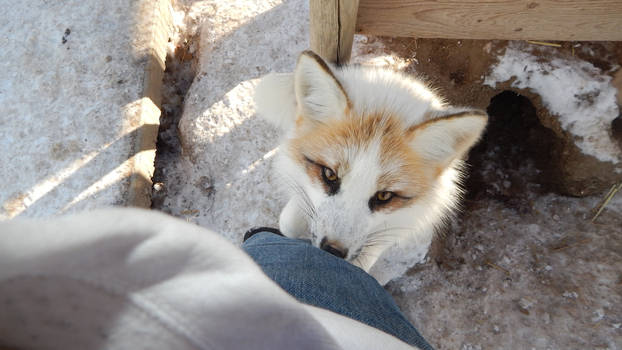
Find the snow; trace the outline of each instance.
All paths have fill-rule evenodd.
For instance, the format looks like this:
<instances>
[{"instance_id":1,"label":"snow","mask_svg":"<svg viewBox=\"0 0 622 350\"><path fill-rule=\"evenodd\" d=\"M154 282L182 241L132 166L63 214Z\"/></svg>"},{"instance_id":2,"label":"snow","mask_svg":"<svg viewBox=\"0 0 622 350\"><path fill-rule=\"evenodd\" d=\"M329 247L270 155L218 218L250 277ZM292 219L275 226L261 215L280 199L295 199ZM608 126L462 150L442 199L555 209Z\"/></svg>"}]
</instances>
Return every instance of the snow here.
<instances>
[{"instance_id":1,"label":"snow","mask_svg":"<svg viewBox=\"0 0 622 350\"><path fill-rule=\"evenodd\" d=\"M532 47L520 42L514 42L509 45L503 55L498 57L499 61L485 78L484 84L494 87L498 84L513 79L511 86L521 89L529 89L540 95L544 104L551 113L558 116L562 127L579 138L577 144L584 153L595 157L599 160L618 164L622 161L620 148L610 136L611 123L619 114L616 98L617 89L611 84L612 78L590 63L579 59L557 58L543 60L532 53ZM622 166L618 168L618 171L622 171Z\"/></svg>"},{"instance_id":2,"label":"snow","mask_svg":"<svg viewBox=\"0 0 622 350\"><path fill-rule=\"evenodd\" d=\"M160 54L152 30L166 17L155 13L158 2L148 1L75 1L23 2L0 1L3 10L0 19L0 147L0 220L21 216L40 217L106 206L127 204L130 190L128 178L136 169L137 159L147 157L148 151L136 153L147 115L157 118L157 108L150 99L143 97L147 53L154 55Z\"/></svg>"}]
</instances>

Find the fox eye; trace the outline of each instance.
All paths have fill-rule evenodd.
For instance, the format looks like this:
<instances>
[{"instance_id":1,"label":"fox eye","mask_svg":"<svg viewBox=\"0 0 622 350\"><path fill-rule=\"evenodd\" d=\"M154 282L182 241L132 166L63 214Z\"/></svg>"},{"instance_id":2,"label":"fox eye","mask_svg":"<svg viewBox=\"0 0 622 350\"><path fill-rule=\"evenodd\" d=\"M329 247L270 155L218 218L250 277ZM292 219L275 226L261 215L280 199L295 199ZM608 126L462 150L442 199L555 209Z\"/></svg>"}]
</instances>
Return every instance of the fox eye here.
<instances>
[{"instance_id":1,"label":"fox eye","mask_svg":"<svg viewBox=\"0 0 622 350\"><path fill-rule=\"evenodd\" d=\"M322 178L325 184L326 184L326 188L328 195L335 195L339 191L340 183L339 179L336 173L332 169L322 166L321 171Z\"/></svg>"},{"instance_id":2,"label":"fox eye","mask_svg":"<svg viewBox=\"0 0 622 350\"><path fill-rule=\"evenodd\" d=\"M336 181L338 179L336 173L331 169L326 167L322 167L322 175L324 179L327 183Z\"/></svg>"},{"instance_id":3,"label":"fox eye","mask_svg":"<svg viewBox=\"0 0 622 350\"><path fill-rule=\"evenodd\" d=\"M373 212L379 209L390 202L397 195L393 192L389 191L377 191L369 200L368 205L371 211Z\"/></svg>"},{"instance_id":4,"label":"fox eye","mask_svg":"<svg viewBox=\"0 0 622 350\"><path fill-rule=\"evenodd\" d=\"M324 187L326 191L329 196L335 195L339 191L340 185L340 180L335 171L313 160L306 156L303 157L308 163L314 167L314 173L318 169L320 170L320 174L322 179L324 183Z\"/></svg>"},{"instance_id":5,"label":"fox eye","mask_svg":"<svg viewBox=\"0 0 622 350\"><path fill-rule=\"evenodd\" d=\"M393 198L394 194L393 192L387 191L380 191L376 193L376 197L378 201L382 202L386 202Z\"/></svg>"}]
</instances>

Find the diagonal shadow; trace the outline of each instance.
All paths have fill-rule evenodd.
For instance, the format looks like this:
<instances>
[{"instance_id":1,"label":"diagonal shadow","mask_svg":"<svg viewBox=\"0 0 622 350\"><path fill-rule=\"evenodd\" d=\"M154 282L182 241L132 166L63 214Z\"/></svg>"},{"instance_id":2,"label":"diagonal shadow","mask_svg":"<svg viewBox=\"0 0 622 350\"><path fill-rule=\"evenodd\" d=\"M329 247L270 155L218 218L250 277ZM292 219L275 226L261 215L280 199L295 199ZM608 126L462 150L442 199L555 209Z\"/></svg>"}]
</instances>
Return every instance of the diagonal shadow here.
<instances>
[{"instance_id":1,"label":"diagonal shadow","mask_svg":"<svg viewBox=\"0 0 622 350\"><path fill-rule=\"evenodd\" d=\"M139 139L143 133L152 133L157 132L158 124L144 124L119 138L88 161L72 174L59 183L51 190L31 204L17 215L31 217L46 216L50 214L50 208L55 213L61 213L62 209L69 205L65 210L71 212L98 207L105 205L127 205L128 197L126 192L129 188L130 178L137 175L132 173L132 164L124 164L138 153L148 149L140 146ZM94 185L90 193L74 203L71 203L77 195L82 193ZM107 175L115 179L99 186L95 184ZM124 154L121 161L111 163L110 159L119 159L118 154ZM136 181L151 181L139 176Z\"/></svg>"}]
</instances>

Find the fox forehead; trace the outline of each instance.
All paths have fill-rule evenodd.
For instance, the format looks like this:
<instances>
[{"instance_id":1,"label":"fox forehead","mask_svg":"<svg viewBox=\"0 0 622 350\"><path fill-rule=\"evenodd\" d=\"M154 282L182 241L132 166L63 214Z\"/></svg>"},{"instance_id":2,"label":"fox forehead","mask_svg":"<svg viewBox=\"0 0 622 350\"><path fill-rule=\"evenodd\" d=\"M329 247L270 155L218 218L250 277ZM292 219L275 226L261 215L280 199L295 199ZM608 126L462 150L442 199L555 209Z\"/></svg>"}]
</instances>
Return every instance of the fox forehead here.
<instances>
[{"instance_id":1,"label":"fox forehead","mask_svg":"<svg viewBox=\"0 0 622 350\"><path fill-rule=\"evenodd\" d=\"M296 161L303 165L310 159L335 171L340 178L350 175L362 175L361 169L368 169L365 175L375 177L371 191L392 191L407 197L413 197L426 190L433 174L424 163L423 158L408 145L413 131L402 124L401 119L391 115L378 114L361 116L346 110L346 116L338 118L332 118L321 123L299 118L294 136L290 141L290 151ZM308 174L313 181L321 182L321 176L316 169L309 169ZM314 125L305 125L310 122Z\"/></svg>"}]
</instances>

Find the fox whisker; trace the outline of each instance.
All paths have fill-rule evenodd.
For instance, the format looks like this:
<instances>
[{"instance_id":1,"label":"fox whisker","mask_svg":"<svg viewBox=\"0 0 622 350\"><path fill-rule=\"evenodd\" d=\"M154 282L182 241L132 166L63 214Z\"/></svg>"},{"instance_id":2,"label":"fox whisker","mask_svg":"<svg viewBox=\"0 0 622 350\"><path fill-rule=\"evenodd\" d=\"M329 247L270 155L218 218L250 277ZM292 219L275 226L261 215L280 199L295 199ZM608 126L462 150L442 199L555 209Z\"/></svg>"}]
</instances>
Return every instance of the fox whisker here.
<instances>
[{"instance_id":1,"label":"fox whisker","mask_svg":"<svg viewBox=\"0 0 622 350\"><path fill-rule=\"evenodd\" d=\"M301 210L310 220L314 220L317 216L317 212L314 206L305 190L293 179L289 176L283 176L282 178L284 182L291 190L297 194L297 199L296 204Z\"/></svg>"}]
</instances>

